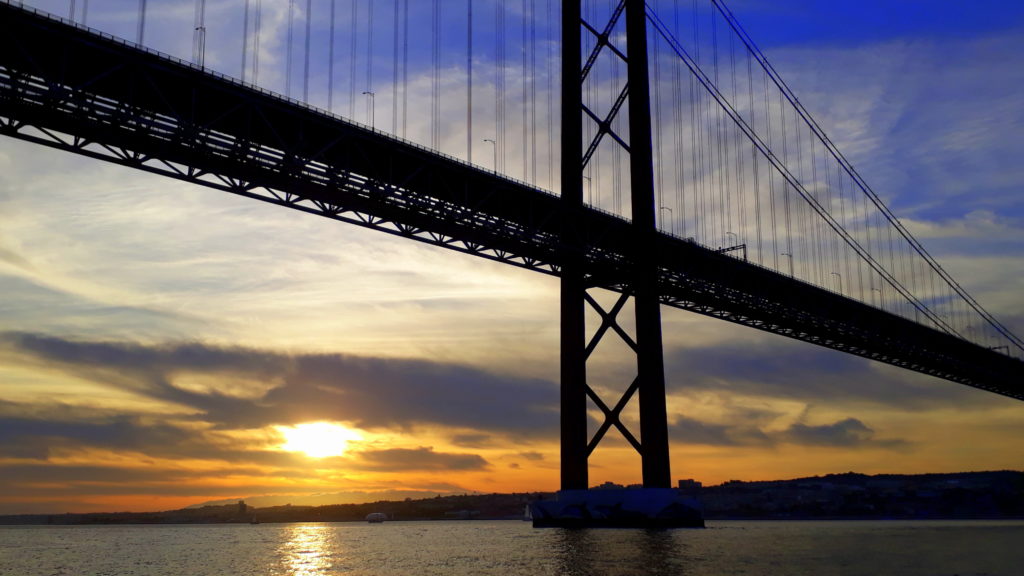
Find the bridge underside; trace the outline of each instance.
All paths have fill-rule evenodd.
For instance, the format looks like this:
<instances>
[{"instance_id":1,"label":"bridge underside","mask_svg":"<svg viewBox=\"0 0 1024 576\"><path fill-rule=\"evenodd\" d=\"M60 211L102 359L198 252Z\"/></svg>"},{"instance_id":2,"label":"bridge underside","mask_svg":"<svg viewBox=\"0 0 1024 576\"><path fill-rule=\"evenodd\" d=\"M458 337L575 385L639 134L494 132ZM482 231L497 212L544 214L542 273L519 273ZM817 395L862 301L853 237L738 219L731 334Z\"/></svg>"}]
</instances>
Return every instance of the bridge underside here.
<instances>
[{"instance_id":1,"label":"bridge underside","mask_svg":"<svg viewBox=\"0 0 1024 576\"><path fill-rule=\"evenodd\" d=\"M630 249L631 223L588 207L567 218L559 197L276 95L167 57L7 4L0 4L0 134L296 209L556 276L562 271L562 228L576 229L586 286L628 293L634 265ZM657 268L657 290L661 303L850 353L1024 400L1024 362L758 266L675 237L659 234L651 247Z\"/></svg>"}]
</instances>

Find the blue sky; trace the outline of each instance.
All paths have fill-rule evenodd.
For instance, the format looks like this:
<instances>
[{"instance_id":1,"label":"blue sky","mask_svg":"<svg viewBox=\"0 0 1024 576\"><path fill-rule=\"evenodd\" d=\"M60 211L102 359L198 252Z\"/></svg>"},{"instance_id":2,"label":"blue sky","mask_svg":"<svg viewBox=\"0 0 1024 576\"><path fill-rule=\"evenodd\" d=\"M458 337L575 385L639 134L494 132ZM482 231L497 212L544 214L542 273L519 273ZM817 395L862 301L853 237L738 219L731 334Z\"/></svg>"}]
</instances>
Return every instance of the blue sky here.
<instances>
[{"instance_id":1,"label":"blue sky","mask_svg":"<svg viewBox=\"0 0 1024 576\"><path fill-rule=\"evenodd\" d=\"M209 499L277 495L297 502L300 495L533 490L557 487L557 280L213 191L6 139L0 141L0 486L0 512L170 508ZM947 270L1002 321L1024 334L1024 140L1024 6L991 2L736 2L731 9L838 146ZM1024 405L1002 397L671 309L664 313L674 476L705 480L780 478L845 471L910 473L1023 467ZM314 462L280 449L280 428L315 420L339 422L363 434L348 454ZM149 1L151 11L185 27L156 27L146 33L161 50L189 57L192 4ZM443 149L464 154L460 59L454 56L440 81L445 88ZM240 2L208 2L223 35L211 40L209 59L236 75ZM594 456L592 480L637 481L640 469L623 442L614 439ZM591 368L595 385L613 392L633 375L620 346L611 342ZM134 2L90 1L91 22L134 37ZM410 69L416 115L408 136L429 140L425 98L431 79ZM281 70L272 66L283 35L267 28L261 79L280 87ZM388 71L380 75L377 117L390 124ZM482 141L492 100L481 83L479 137ZM288 4L264 0L266 23L279 21ZM508 164L516 177L520 141L509 135ZM509 98L510 131L518 134L521 102ZM491 148L479 141L475 161L488 166ZM314 104L326 101L323 82L311 85ZM366 122L365 107L356 106L356 121ZM37 3L66 11L66 3Z\"/></svg>"},{"instance_id":2,"label":"blue sky","mask_svg":"<svg viewBox=\"0 0 1024 576\"><path fill-rule=\"evenodd\" d=\"M861 2L808 0L785 2L768 2L753 0L741 0L727 3L748 32L762 48L767 49L791 45L812 46L854 46L897 39L902 41L931 39L954 40L1012 32L1024 24L1024 6L1009 0L985 0L969 2L950 0L866 0Z\"/></svg>"}]
</instances>

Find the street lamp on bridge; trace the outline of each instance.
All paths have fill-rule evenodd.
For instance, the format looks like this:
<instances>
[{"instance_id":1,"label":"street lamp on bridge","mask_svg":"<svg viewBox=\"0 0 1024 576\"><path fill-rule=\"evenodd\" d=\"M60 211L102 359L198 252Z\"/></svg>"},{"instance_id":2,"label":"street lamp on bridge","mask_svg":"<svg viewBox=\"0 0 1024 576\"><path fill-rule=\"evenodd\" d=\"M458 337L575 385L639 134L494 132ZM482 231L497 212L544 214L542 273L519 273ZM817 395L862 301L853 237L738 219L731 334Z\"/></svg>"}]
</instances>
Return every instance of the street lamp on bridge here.
<instances>
[{"instance_id":1,"label":"street lamp on bridge","mask_svg":"<svg viewBox=\"0 0 1024 576\"><path fill-rule=\"evenodd\" d=\"M498 171L497 160L497 152L496 141L492 139L488 138L484 138L483 141L492 144L493 152L493 171L496 172Z\"/></svg>"},{"instance_id":2,"label":"street lamp on bridge","mask_svg":"<svg viewBox=\"0 0 1024 576\"><path fill-rule=\"evenodd\" d=\"M671 207L661 206L659 208L659 214L666 209L669 213L670 233L674 236L674 213Z\"/></svg>"},{"instance_id":3,"label":"street lamp on bridge","mask_svg":"<svg viewBox=\"0 0 1024 576\"><path fill-rule=\"evenodd\" d=\"M368 117L369 115L371 129L375 129L375 92L371 91L363 91L362 94L368 96Z\"/></svg>"},{"instance_id":4,"label":"street lamp on bridge","mask_svg":"<svg viewBox=\"0 0 1024 576\"><path fill-rule=\"evenodd\" d=\"M780 255L789 257L789 269L791 278L795 277L794 273L793 256L791 253L780 253Z\"/></svg>"}]
</instances>

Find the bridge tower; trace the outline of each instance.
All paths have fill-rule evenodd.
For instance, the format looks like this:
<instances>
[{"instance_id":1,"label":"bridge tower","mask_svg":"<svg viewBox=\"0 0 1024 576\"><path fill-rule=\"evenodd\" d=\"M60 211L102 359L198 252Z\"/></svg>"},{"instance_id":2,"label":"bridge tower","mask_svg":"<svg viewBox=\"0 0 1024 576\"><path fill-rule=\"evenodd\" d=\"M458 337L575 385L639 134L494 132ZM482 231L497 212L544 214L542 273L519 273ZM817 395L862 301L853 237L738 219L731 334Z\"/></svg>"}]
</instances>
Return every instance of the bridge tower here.
<instances>
[{"instance_id":1,"label":"bridge tower","mask_svg":"<svg viewBox=\"0 0 1024 576\"><path fill-rule=\"evenodd\" d=\"M602 30L582 21L581 0L564 0L562 23L561 120L561 192L565 215L562 233L563 247L561 283L561 490L584 490L588 488L588 458L610 427L616 427L641 455L643 488L671 488L661 322L655 259L656 218L645 5L644 0L625 0L619 3ZM613 309L605 312L588 293L588 277L583 273L582 248L587 231L579 228L577 215L583 210L583 171L599 141L608 135L629 154L632 219L632 239L629 253L633 262L631 277L622 279L623 296ZM637 376L617 403L606 404L587 383L587 359L609 327L624 335L615 323L616 314L631 295L635 312L635 342L623 336L636 356ZM607 50L627 62L627 78L616 104L605 118L599 118L584 104L582 83L601 50ZM618 418L635 393L638 397L641 437L637 439ZM592 439L587 436L587 402L588 396L604 412L604 421ZM604 320L590 342L586 340L585 309L592 305ZM611 123L628 99L628 135L625 139L613 133ZM584 115L598 124L597 134L585 153L582 140ZM621 17L625 18L626 45L624 52L614 45L610 35ZM596 36L596 45L584 64L581 52L583 30Z\"/></svg>"}]
</instances>

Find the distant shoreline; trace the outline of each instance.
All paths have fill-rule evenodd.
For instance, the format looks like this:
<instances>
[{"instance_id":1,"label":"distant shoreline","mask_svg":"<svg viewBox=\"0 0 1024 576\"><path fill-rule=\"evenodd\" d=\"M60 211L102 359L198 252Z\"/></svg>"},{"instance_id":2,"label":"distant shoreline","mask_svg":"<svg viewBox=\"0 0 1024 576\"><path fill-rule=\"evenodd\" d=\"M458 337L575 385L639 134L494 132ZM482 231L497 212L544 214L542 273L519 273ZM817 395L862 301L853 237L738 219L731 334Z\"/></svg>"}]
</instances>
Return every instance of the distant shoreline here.
<instances>
[{"instance_id":1,"label":"distant shoreline","mask_svg":"<svg viewBox=\"0 0 1024 576\"><path fill-rule=\"evenodd\" d=\"M960 521L969 522L1024 522L1024 515L1012 517L940 517L918 518L888 517L783 517L705 517L706 522L855 522L954 522ZM249 522L123 522L64 522L6 521L15 516L0 516L0 528L17 526L56 527L105 527L128 526L239 526L249 524ZM405 518L387 521L392 522L523 522L523 518L486 518L464 519L440 518ZM287 520L260 522L255 525L320 524L366 524L366 520ZM44 515L19 515L23 516L46 516Z\"/></svg>"},{"instance_id":2,"label":"distant shoreline","mask_svg":"<svg viewBox=\"0 0 1024 576\"><path fill-rule=\"evenodd\" d=\"M916 475L868 475L849 473L787 480L750 482L732 481L706 488L694 481L680 481L680 491L700 500L707 520L776 520L781 521L848 520L1024 520L1024 471L994 471ZM377 512L385 514L389 520L521 520L526 506L532 501L554 498L554 493L534 493L455 495L413 500L315 506L293 506L251 507L242 501L229 505L214 505L159 512L32 514L0 515L0 525L80 525L225 524L315 522L365 522L366 515Z\"/></svg>"}]
</instances>

